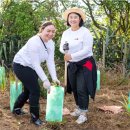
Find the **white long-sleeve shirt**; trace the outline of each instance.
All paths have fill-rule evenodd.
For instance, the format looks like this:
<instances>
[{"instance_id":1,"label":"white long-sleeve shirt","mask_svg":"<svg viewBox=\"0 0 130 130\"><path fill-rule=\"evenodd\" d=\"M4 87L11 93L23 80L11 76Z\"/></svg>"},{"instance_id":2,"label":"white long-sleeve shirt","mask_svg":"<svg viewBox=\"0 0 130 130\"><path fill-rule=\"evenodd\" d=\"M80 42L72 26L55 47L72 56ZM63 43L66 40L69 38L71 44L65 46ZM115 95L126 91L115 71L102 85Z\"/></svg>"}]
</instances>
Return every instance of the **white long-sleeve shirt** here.
<instances>
[{"instance_id":1,"label":"white long-sleeve shirt","mask_svg":"<svg viewBox=\"0 0 130 130\"><path fill-rule=\"evenodd\" d=\"M44 71L41 66L41 63L46 61L47 63L47 67L51 76L52 80L53 80L57 79L55 66L54 59L54 48L55 50L54 42L51 40L50 40L47 42L46 43L44 42L47 48L47 51L45 48L39 36L37 35L34 36L28 40L26 44L21 48L15 56L13 60L13 62L18 63L24 66L27 66L31 68L36 71L37 74L42 81L45 81L47 78L46 73L45 75Z\"/></svg>"},{"instance_id":2,"label":"white long-sleeve shirt","mask_svg":"<svg viewBox=\"0 0 130 130\"><path fill-rule=\"evenodd\" d=\"M87 28L83 27L80 27L78 30L74 31L70 30L72 29L70 28L63 32L61 40L60 48L60 52L64 53L63 54L65 53L63 49L63 46L66 42L69 43L69 48L68 53L71 54L72 60L69 61L75 62L79 61L85 58L89 57L93 55L92 49L93 45L93 38L90 32Z\"/></svg>"}]
</instances>

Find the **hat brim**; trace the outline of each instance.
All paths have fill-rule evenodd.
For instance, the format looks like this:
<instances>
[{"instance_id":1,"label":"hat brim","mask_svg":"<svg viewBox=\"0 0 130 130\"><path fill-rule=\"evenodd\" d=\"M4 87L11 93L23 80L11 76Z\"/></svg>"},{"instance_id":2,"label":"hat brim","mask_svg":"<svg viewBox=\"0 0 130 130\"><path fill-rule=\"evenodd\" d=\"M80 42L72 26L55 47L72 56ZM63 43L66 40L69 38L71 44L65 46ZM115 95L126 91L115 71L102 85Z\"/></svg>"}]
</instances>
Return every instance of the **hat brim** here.
<instances>
[{"instance_id":1,"label":"hat brim","mask_svg":"<svg viewBox=\"0 0 130 130\"><path fill-rule=\"evenodd\" d=\"M68 15L71 13L78 13L81 17L84 22L86 21L86 15L85 14L81 9L77 8L72 8L67 10L63 13L63 17L65 21L67 21Z\"/></svg>"}]
</instances>

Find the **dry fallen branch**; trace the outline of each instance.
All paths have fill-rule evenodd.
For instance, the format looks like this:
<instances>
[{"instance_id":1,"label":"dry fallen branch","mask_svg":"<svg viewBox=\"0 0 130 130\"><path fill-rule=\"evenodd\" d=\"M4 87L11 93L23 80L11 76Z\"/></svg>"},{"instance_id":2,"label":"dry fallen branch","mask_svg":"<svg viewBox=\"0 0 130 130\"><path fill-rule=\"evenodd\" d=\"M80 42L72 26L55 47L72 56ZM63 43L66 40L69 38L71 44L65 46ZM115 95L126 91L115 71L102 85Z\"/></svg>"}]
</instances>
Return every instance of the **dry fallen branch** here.
<instances>
[{"instance_id":1,"label":"dry fallen branch","mask_svg":"<svg viewBox=\"0 0 130 130\"><path fill-rule=\"evenodd\" d=\"M115 114L119 113L123 111L122 106L107 106L103 105L105 106L99 107L97 108L99 109L105 112L106 113L110 113L108 112Z\"/></svg>"}]
</instances>

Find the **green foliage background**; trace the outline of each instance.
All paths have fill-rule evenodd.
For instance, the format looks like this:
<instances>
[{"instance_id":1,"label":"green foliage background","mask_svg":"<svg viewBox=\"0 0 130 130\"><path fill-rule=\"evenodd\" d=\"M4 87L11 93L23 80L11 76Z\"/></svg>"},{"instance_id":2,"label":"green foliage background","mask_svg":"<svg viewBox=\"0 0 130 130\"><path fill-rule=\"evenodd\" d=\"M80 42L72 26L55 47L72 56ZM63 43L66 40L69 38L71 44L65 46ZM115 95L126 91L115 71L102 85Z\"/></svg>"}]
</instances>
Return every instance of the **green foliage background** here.
<instances>
[{"instance_id":1,"label":"green foliage background","mask_svg":"<svg viewBox=\"0 0 130 130\"><path fill-rule=\"evenodd\" d=\"M38 28L42 21L51 20L55 23L57 30L56 35L54 39L56 46L55 55L56 63L63 65L63 55L59 51L60 38L63 32L67 27L64 20L62 18L62 13L68 8L75 6L82 7L86 13L87 19L85 25L87 27L91 30L94 38L94 56L97 62L101 60L105 57L105 67L114 67L114 64L123 64L128 71L130 67L130 23L129 25L130 20L129 15L130 17L130 3L126 0L116 1L118 0L104 0L100 1L92 0L94 1L84 0L79 1L77 0L65 0L67 1L59 0L39 0L41 1L33 0L2 0L0 8L0 60L4 60L6 65L9 67L11 65L13 58L15 54L26 42L30 37L38 32ZM105 44L105 53L103 53L103 47Z\"/></svg>"}]
</instances>

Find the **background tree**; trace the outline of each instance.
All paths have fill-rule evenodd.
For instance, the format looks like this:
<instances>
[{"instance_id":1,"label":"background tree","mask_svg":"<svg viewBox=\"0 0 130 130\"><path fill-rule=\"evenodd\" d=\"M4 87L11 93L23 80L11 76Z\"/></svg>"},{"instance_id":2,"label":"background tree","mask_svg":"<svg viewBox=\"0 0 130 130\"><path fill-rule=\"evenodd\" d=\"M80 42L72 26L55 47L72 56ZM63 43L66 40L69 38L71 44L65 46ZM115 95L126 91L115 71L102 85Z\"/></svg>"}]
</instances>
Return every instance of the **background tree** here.
<instances>
[{"instance_id":1,"label":"background tree","mask_svg":"<svg viewBox=\"0 0 130 130\"><path fill-rule=\"evenodd\" d=\"M28 38L37 33L38 28L42 21L48 20L52 20L55 24L57 29L56 36L54 40L56 44L56 61L63 62L63 55L59 51L60 38L63 32L67 27L65 22L62 18L62 13L67 9L75 6L83 8L87 16L85 26L90 29L93 34L94 38L94 55L97 61L102 61L104 68L117 66L117 64L123 64L122 71L123 69L123 75L125 75L130 67L130 27L129 20L130 22L130 3L126 0L119 1L115 0L86 0L65 0L67 1L59 0L39 0L41 1L33 0L2 0L0 16L1 17L0 22L0 58L5 60L7 64L11 64L13 58L15 53L25 44Z\"/></svg>"},{"instance_id":2,"label":"background tree","mask_svg":"<svg viewBox=\"0 0 130 130\"><path fill-rule=\"evenodd\" d=\"M128 66L127 62L128 58L129 52L127 48L129 48L129 39L130 35L129 33L130 29L130 25L129 24L130 18L128 17L130 14L130 4L125 0L120 1L114 0L92 0L94 1L86 0L82 0L86 6L84 6L87 12L89 12L88 15L91 19L94 26L93 25L95 35L98 42L101 42L102 54L103 64L105 68L105 66L110 66L112 67L114 63L119 63L117 62L123 63L123 75L125 75L126 71L126 69Z\"/></svg>"}]
</instances>

